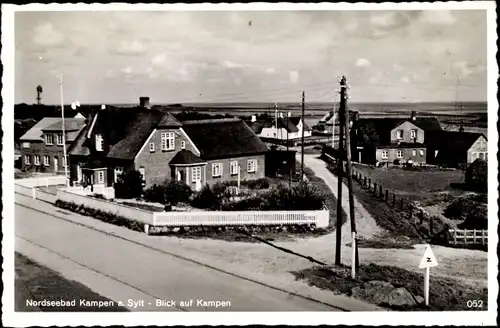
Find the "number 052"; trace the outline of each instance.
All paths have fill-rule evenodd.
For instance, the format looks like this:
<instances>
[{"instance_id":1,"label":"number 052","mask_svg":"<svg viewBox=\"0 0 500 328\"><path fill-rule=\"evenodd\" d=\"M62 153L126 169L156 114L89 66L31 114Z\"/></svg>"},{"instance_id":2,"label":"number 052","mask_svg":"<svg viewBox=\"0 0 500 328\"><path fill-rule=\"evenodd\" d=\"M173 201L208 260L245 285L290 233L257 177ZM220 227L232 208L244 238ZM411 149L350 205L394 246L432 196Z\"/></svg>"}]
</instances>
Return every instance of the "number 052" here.
<instances>
[{"instance_id":1,"label":"number 052","mask_svg":"<svg viewBox=\"0 0 500 328\"><path fill-rule=\"evenodd\" d=\"M467 303L467 307L470 308L482 308L483 306L483 301L481 300L468 300Z\"/></svg>"}]
</instances>

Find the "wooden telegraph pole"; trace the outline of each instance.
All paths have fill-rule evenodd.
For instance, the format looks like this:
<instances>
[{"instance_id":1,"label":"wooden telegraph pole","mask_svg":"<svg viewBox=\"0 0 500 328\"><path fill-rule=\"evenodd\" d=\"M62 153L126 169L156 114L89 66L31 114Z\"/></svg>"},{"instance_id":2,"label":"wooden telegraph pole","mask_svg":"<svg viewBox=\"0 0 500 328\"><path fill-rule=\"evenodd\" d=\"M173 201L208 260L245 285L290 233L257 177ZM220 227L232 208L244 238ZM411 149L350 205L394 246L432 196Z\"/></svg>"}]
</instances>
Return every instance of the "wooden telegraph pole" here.
<instances>
[{"instance_id":1,"label":"wooden telegraph pole","mask_svg":"<svg viewBox=\"0 0 500 328\"><path fill-rule=\"evenodd\" d=\"M341 245L342 239L341 235L342 223L342 188L343 166L343 159L344 153L343 149L344 139L344 125L345 116L344 118L345 98L345 88L342 88L342 81L341 84L341 96L339 112L339 119L340 123L339 128L339 145L337 153L337 171L338 183L337 206L337 211L336 234L336 250L335 265L341 265Z\"/></svg>"},{"instance_id":2,"label":"wooden telegraph pole","mask_svg":"<svg viewBox=\"0 0 500 328\"><path fill-rule=\"evenodd\" d=\"M347 89L346 79L343 75L341 82L341 90L343 105L341 109L343 112L345 131L346 129L346 146L347 168L348 191L349 195L349 207L350 221L351 225L353 254L351 276L354 280L355 277L356 269L359 268L358 250L358 246L356 240L356 227L354 207L354 200L352 190L352 166L351 159L350 136L350 122L346 104L347 100L346 87Z\"/></svg>"},{"instance_id":3,"label":"wooden telegraph pole","mask_svg":"<svg viewBox=\"0 0 500 328\"><path fill-rule=\"evenodd\" d=\"M304 140L305 120L305 93L303 90L302 95L302 126L301 145L301 180L305 179L304 178Z\"/></svg>"}]
</instances>

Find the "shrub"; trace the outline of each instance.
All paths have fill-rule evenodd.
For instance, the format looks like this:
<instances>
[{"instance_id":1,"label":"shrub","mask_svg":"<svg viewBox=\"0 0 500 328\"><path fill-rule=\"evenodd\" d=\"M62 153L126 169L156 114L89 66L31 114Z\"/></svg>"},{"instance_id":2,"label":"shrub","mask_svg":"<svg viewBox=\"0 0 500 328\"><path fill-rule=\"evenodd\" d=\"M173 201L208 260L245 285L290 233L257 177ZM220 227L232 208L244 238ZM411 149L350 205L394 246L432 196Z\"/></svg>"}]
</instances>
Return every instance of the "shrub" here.
<instances>
[{"instance_id":1,"label":"shrub","mask_svg":"<svg viewBox=\"0 0 500 328\"><path fill-rule=\"evenodd\" d=\"M475 229L477 230L488 229L487 206L481 204L470 211L467 215L465 221L456 226L460 229Z\"/></svg>"},{"instance_id":2,"label":"shrub","mask_svg":"<svg viewBox=\"0 0 500 328\"><path fill-rule=\"evenodd\" d=\"M259 178L261 179L253 180L245 180L241 182L241 185L246 187L250 189L267 189L271 186L270 185L269 179L265 178Z\"/></svg>"},{"instance_id":3,"label":"shrub","mask_svg":"<svg viewBox=\"0 0 500 328\"><path fill-rule=\"evenodd\" d=\"M221 206L220 205L216 196L208 184L206 184L199 193L195 194L194 198L192 199L191 204L194 207L204 209L217 209Z\"/></svg>"},{"instance_id":4,"label":"shrub","mask_svg":"<svg viewBox=\"0 0 500 328\"><path fill-rule=\"evenodd\" d=\"M95 193L93 194L92 194L89 196L99 199L103 199L105 200L106 198L103 194Z\"/></svg>"},{"instance_id":5,"label":"shrub","mask_svg":"<svg viewBox=\"0 0 500 328\"><path fill-rule=\"evenodd\" d=\"M192 193L191 187L180 181L176 181L174 180L166 182L165 187L165 200L169 202L171 205L175 205L180 202L188 202Z\"/></svg>"},{"instance_id":6,"label":"shrub","mask_svg":"<svg viewBox=\"0 0 500 328\"><path fill-rule=\"evenodd\" d=\"M454 200L444 211L445 216L451 219L458 220L462 220L467 218L470 213L474 213L477 208L485 205L486 195L470 195L461 197Z\"/></svg>"},{"instance_id":7,"label":"shrub","mask_svg":"<svg viewBox=\"0 0 500 328\"><path fill-rule=\"evenodd\" d=\"M165 185L160 185L156 184L151 187L145 190L143 195L143 199L148 202L154 202L158 203L165 204L165 200L166 190Z\"/></svg>"},{"instance_id":8,"label":"shrub","mask_svg":"<svg viewBox=\"0 0 500 328\"><path fill-rule=\"evenodd\" d=\"M141 196L143 187L143 179L141 173L138 171L132 170L134 171L127 171L123 173L118 176L118 181L114 184L115 194L116 198L121 198L125 199L138 198Z\"/></svg>"}]
</instances>

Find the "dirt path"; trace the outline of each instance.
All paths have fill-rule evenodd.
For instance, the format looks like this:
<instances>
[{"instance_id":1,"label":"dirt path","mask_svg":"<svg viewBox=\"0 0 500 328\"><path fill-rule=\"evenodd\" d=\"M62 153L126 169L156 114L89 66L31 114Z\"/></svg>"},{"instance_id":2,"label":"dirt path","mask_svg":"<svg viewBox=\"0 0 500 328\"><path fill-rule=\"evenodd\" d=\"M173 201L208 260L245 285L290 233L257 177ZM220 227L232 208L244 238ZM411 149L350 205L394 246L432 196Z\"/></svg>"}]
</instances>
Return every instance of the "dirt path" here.
<instances>
[{"instance_id":1,"label":"dirt path","mask_svg":"<svg viewBox=\"0 0 500 328\"><path fill-rule=\"evenodd\" d=\"M380 227L378 227L375 220L372 216L354 196L354 207L356 222L356 227L358 235L366 239L369 239L384 232ZM314 172L319 178L323 179L330 188L335 197L338 197L338 178L328 170L325 162L316 157L319 155L311 154L304 154L304 164ZM344 182L342 185L342 209L349 215L349 205L348 188ZM351 241L351 229L349 218L347 223L343 225L342 236L342 240L343 244ZM300 153L297 153L298 158L300 158Z\"/></svg>"}]
</instances>

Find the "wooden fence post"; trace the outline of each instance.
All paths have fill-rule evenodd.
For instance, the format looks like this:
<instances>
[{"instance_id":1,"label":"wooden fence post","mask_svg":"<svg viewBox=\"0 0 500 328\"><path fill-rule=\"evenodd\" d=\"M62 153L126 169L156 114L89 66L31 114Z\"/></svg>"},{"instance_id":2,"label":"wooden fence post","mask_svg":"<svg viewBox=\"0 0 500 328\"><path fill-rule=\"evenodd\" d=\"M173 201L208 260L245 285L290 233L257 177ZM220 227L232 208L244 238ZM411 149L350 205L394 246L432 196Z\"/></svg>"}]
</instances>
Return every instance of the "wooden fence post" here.
<instances>
[{"instance_id":1,"label":"wooden fence post","mask_svg":"<svg viewBox=\"0 0 500 328\"><path fill-rule=\"evenodd\" d=\"M473 244L476 244L476 229L473 229Z\"/></svg>"},{"instance_id":2,"label":"wooden fence post","mask_svg":"<svg viewBox=\"0 0 500 328\"><path fill-rule=\"evenodd\" d=\"M379 187L379 196L382 197L383 197L383 189L381 184Z\"/></svg>"},{"instance_id":3,"label":"wooden fence post","mask_svg":"<svg viewBox=\"0 0 500 328\"><path fill-rule=\"evenodd\" d=\"M392 201L394 207L396 204L396 195L394 192L392 195L393 196L393 200Z\"/></svg>"},{"instance_id":4,"label":"wooden fence post","mask_svg":"<svg viewBox=\"0 0 500 328\"><path fill-rule=\"evenodd\" d=\"M385 199L388 203L389 201L389 193L387 189L385 191Z\"/></svg>"},{"instance_id":5,"label":"wooden fence post","mask_svg":"<svg viewBox=\"0 0 500 328\"><path fill-rule=\"evenodd\" d=\"M457 232L455 228L453 231L453 237L454 245L458 244L457 243Z\"/></svg>"},{"instance_id":6,"label":"wooden fence post","mask_svg":"<svg viewBox=\"0 0 500 328\"><path fill-rule=\"evenodd\" d=\"M467 245L467 229L464 229L464 245Z\"/></svg>"},{"instance_id":7,"label":"wooden fence post","mask_svg":"<svg viewBox=\"0 0 500 328\"><path fill-rule=\"evenodd\" d=\"M374 182L374 192L376 195L377 191L377 183Z\"/></svg>"},{"instance_id":8,"label":"wooden fence post","mask_svg":"<svg viewBox=\"0 0 500 328\"><path fill-rule=\"evenodd\" d=\"M371 189L371 178L369 178L368 181L368 189Z\"/></svg>"},{"instance_id":9,"label":"wooden fence post","mask_svg":"<svg viewBox=\"0 0 500 328\"><path fill-rule=\"evenodd\" d=\"M481 238L482 241L481 242L483 246L485 242L484 238L485 240L484 236L485 238L485 231L483 228L481 236Z\"/></svg>"},{"instance_id":10,"label":"wooden fence post","mask_svg":"<svg viewBox=\"0 0 500 328\"><path fill-rule=\"evenodd\" d=\"M367 179L365 175L364 180L363 186L366 187L367 185Z\"/></svg>"},{"instance_id":11,"label":"wooden fence post","mask_svg":"<svg viewBox=\"0 0 500 328\"><path fill-rule=\"evenodd\" d=\"M402 211L404 208L404 200L402 197L400 200L400 207Z\"/></svg>"}]
</instances>

